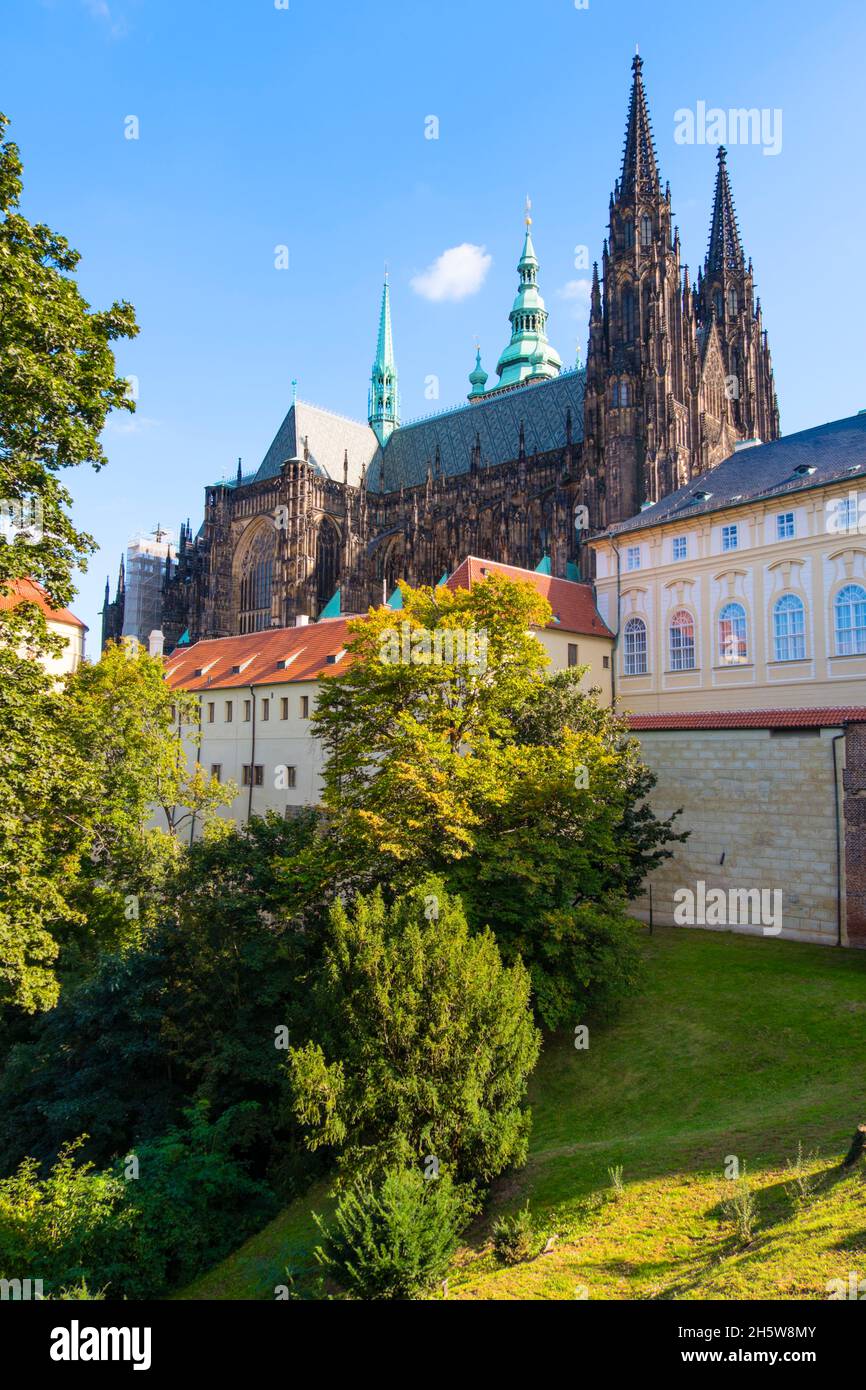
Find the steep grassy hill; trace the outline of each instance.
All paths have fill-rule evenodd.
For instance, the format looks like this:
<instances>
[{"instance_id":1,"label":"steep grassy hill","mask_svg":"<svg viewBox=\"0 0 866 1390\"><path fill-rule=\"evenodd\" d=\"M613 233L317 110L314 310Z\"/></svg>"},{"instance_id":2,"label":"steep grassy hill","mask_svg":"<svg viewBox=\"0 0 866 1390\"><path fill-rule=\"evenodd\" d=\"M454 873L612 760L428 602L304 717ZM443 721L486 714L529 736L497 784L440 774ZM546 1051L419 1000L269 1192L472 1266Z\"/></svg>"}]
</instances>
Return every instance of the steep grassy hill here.
<instances>
[{"instance_id":1,"label":"steep grassy hill","mask_svg":"<svg viewBox=\"0 0 866 1390\"><path fill-rule=\"evenodd\" d=\"M773 940L679 929L658 931L643 941L648 967L647 989L614 1023L591 1028L589 1049L577 1051L570 1036L549 1040L532 1082L533 1134L528 1166L498 1183L487 1211L458 1255L449 1283L449 1298L825 1298L828 1281L857 1271L866 1280L866 1187L860 1174L839 1178L838 1164L857 1122L866 1119L866 954ZM290 1266L298 1293L312 1292L313 1210L328 1210L324 1188L289 1206L270 1226L180 1295L189 1298L271 1298ZM539 1250L555 1235L552 1250L515 1266L499 1266L491 1250L490 1227L495 1215L515 1210L529 1200ZM724 1207L740 1189L724 1176L731 1157L745 1167L755 1206L752 1234L739 1233ZM803 1148L801 1201L787 1163L797 1160L798 1144ZM622 1167L622 1192L618 1192L608 1171Z\"/></svg>"}]
</instances>

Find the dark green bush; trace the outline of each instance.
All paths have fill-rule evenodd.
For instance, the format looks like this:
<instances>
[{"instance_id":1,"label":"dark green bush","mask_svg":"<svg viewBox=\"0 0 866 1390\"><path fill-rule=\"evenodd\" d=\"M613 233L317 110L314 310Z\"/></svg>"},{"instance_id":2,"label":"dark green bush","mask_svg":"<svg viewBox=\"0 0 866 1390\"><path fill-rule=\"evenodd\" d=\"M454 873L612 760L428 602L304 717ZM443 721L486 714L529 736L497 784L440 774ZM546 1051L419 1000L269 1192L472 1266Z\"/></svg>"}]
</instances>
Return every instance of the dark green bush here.
<instances>
[{"instance_id":1,"label":"dark green bush","mask_svg":"<svg viewBox=\"0 0 866 1390\"><path fill-rule=\"evenodd\" d=\"M377 1183L358 1182L342 1194L330 1228L316 1218L325 1240L315 1253L328 1275L352 1295L364 1299L409 1299L425 1293L444 1277L458 1241L459 1233L471 1212L466 1196L446 1175L427 1180L419 1169L394 1169Z\"/></svg>"},{"instance_id":2,"label":"dark green bush","mask_svg":"<svg viewBox=\"0 0 866 1390\"><path fill-rule=\"evenodd\" d=\"M514 1264L530 1258L536 1251L538 1242L533 1230L529 1205L528 1201L525 1206L512 1215L500 1217L494 1223L492 1230L493 1245L496 1256L503 1264Z\"/></svg>"}]
</instances>

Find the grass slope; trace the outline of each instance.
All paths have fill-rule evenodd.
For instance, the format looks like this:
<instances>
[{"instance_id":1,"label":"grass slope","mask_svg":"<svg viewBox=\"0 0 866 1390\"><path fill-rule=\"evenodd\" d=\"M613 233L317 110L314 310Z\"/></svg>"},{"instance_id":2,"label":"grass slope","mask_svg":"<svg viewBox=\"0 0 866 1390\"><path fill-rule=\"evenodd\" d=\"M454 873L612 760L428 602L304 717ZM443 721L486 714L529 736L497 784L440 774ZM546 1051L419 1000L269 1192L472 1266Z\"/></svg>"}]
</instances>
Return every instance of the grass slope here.
<instances>
[{"instance_id":1,"label":"grass slope","mask_svg":"<svg viewBox=\"0 0 866 1390\"><path fill-rule=\"evenodd\" d=\"M549 1040L532 1082L533 1134L528 1165L497 1184L486 1215L460 1251L449 1284L449 1297L470 1299L679 1298L825 1298L827 1280L866 1273L866 1190L859 1175L837 1178L838 1161L866 1110L863 1081L866 1048L866 955L774 940L678 929L644 935L648 987L613 1024L591 1027L589 1050L577 1051L570 1036ZM299 1291L307 1284L315 1235L309 1211L325 1207L324 1188L288 1207L271 1225L180 1296L203 1298L271 1298L287 1264L297 1271ZM488 1238L492 1219L529 1201L540 1245L555 1234L553 1252L511 1267L498 1266ZM722 1207L733 1193L723 1166L730 1155L745 1163L757 1206L754 1237L743 1247ZM818 1187L806 1205L791 1202L787 1160L796 1158L798 1143L817 1156L806 1164ZM607 1169L622 1165L624 1190L618 1200L612 1192Z\"/></svg>"}]
</instances>

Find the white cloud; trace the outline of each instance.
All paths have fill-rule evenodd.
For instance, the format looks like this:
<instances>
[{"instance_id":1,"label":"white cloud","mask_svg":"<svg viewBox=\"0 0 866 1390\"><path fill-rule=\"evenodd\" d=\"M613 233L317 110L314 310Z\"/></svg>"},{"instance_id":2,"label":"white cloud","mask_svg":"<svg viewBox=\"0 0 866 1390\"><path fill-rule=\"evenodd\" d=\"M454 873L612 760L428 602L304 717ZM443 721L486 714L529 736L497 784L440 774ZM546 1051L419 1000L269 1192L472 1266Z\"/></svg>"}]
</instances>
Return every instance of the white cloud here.
<instances>
[{"instance_id":1,"label":"white cloud","mask_svg":"<svg viewBox=\"0 0 866 1390\"><path fill-rule=\"evenodd\" d=\"M592 282L587 278L582 278L569 281L557 291L559 297L572 305L572 313L575 318L583 318L589 310L591 299Z\"/></svg>"},{"instance_id":2,"label":"white cloud","mask_svg":"<svg viewBox=\"0 0 866 1390\"><path fill-rule=\"evenodd\" d=\"M105 424L105 432L117 435L136 435L158 426L160 422L156 418L138 415L131 416L127 415L123 418L111 419Z\"/></svg>"},{"instance_id":3,"label":"white cloud","mask_svg":"<svg viewBox=\"0 0 866 1390\"><path fill-rule=\"evenodd\" d=\"M431 301L459 301L478 292L482 286L493 260L484 246L463 243L444 251L427 269L411 278L411 287L419 295Z\"/></svg>"},{"instance_id":4,"label":"white cloud","mask_svg":"<svg viewBox=\"0 0 866 1390\"><path fill-rule=\"evenodd\" d=\"M115 19L106 0L83 0L85 7L94 18L103 22L107 25L112 37L122 37L127 30L123 19Z\"/></svg>"}]
</instances>

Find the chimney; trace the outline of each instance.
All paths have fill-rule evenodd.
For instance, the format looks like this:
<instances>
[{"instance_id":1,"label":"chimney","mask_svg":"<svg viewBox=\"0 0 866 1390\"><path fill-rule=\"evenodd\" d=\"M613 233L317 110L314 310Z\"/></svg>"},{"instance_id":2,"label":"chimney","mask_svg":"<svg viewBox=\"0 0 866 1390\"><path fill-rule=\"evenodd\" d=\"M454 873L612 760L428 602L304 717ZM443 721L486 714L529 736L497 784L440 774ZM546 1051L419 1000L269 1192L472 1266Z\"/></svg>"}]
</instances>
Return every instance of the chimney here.
<instances>
[{"instance_id":1,"label":"chimney","mask_svg":"<svg viewBox=\"0 0 866 1390\"><path fill-rule=\"evenodd\" d=\"M298 614L295 618L295 627L298 628L308 626L310 621L309 615L303 614Z\"/></svg>"},{"instance_id":2,"label":"chimney","mask_svg":"<svg viewBox=\"0 0 866 1390\"><path fill-rule=\"evenodd\" d=\"M161 630L156 629L151 631L148 642L148 651L151 656L161 657L163 655L164 643L164 635Z\"/></svg>"}]
</instances>

